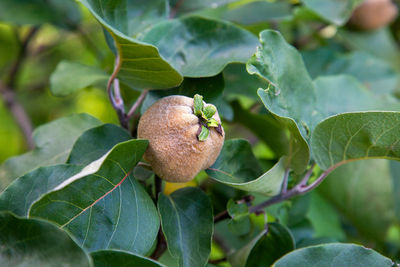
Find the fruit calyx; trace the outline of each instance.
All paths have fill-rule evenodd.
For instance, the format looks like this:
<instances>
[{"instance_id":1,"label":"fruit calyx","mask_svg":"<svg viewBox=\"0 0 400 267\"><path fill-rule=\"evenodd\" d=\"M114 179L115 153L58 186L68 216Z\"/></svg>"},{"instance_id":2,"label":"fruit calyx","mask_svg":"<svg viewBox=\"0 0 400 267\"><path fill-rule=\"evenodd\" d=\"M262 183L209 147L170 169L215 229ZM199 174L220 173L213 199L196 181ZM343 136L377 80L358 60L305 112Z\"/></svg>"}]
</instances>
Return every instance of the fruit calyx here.
<instances>
[{"instance_id":1,"label":"fruit calyx","mask_svg":"<svg viewBox=\"0 0 400 267\"><path fill-rule=\"evenodd\" d=\"M197 93L194 97L193 113L199 118L199 129L197 135L198 140L200 141L204 141L208 138L209 134L209 132L213 127L221 136L223 135L222 130L221 124L215 119L213 117L217 110L216 110L215 106L211 105L204 106L203 98L204 97L198 94Z\"/></svg>"}]
</instances>

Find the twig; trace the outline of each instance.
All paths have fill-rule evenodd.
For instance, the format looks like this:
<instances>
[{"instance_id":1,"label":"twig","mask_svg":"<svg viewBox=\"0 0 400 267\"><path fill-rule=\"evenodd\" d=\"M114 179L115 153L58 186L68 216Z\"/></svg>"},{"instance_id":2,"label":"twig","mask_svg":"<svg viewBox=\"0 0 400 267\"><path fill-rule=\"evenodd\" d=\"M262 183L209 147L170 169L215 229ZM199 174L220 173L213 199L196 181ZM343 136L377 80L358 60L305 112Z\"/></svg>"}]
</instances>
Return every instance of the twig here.
<instances>
[{"instance_id":1,"label":"twig","mask_svg":"<svg viewBox=\"0 0 400 267\"><path fill-rule=\"evenodd\" d=\"M141 105L145 98L148 93L148 90L143 90L136 101L132 106L127 115L128 120L129 119L132 118L132 117L136 111L139 106Z\"/></svg>"},{"instance_id":2,"label":"twig","mask_svg":"<svg viewBox=\"0 0 400 267\"><path fill-rule=\"evenodd\" d=\"M0 90L5 104L10 111L22 132L28 148L32 150L35 146L34 141L32 135L33 129L31 121L29 117L25 111L23 107L17 100L15 94L11 88L1 87Z\"/></svg>"},{"instance_id":3,"label":"twig","mask_svg":"<svg viewBox=\"0 0 400 267\"><path fill-rule=\"evenodd\" d=\"M150 257L151 258L155 260L156 260L163 254L167 247L166 241L162 231L162 228L160 227L157 238L157 244L156 248ZM162 182L161 178L156 175L155 176L154 180L155 188L155 200L157 206L157 204L159 195L162 191Z\"/></svg>"},{"instance_id":4,"label":"twig","mask_svg":"<svg viewBox=\"0 0 400 267\"><path fill-rule=\"evenodd\" d=\"M5 85L10 89L14 89L18 74L22 64L26 57L28 50L28 46L30 42L38 31L40 27L38 26L33 26L29 31L24 39L22 40L21 45L17 59L11 68L8 77L9 77L8 81Z\"/></svg>"},{"instance_id":5,"label":"twig","mask_svg":"<svg viewBox=\"0 0 400 267\"><path fill-rule=\"evenodd\" d=\"M162 232L162 228L160 227L157 238L157 246L156 248L150 257L150 258L155 260L159 259L167 248L167 246L165 238Z\"/></svg>"},{"instance_id":6,"label":"twig","mask_svg":"<svg viewBox=\"0 0 400 267\"><path fill-rule=\"evenodd\" d=\"M29 44L35 35L38 31L40 27L36 26L31 28L25 37L21 42L21 45L18 56L15 62L12 66L8 75L8 80L5 85L0 85L0 91L4 100L5 104L10 111L22 132L24 136L28 149L33 149L35 145L32 135L33 129L31 121L29 117L21 104L17 100L15 93L15 86L18 76L20 70L23 63L26 58L28 52L28 48Z\"/></svg>"},{"instance_id":7,"label":"twig","mask_svg":"<svg viewBox=\"0 0 400 267\"><path fill-rule=\"evenodd\" d=\"M289 190L282 190L279 194L274 196L266 201L261 203L254 206L249 207L249 213L253 213L258 214L262 213L264 208L280 202L286 200L295 196L304 194L312 190L318 186L330 173L338 167L344 163L340 163L333 166L323 172L315 181L308 185L307 184L312 174L315 165L314 163L306 173L301 181L295 186ZM222 220L227 219L230 217L226 210L214 216L214 224ZM288 172L285 172L284 181Z\"/></svg>"}]
</instances>

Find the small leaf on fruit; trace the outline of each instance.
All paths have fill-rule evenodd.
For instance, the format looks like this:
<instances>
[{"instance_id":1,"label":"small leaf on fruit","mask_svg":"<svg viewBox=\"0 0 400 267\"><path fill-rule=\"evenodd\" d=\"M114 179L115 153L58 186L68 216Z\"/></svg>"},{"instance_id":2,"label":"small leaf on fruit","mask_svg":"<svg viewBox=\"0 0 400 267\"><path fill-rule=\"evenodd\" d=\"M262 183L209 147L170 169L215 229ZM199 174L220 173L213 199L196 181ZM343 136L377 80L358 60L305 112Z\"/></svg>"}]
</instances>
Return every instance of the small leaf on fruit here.
<instances>
[{"instance_id":1,"label":"small leaf on fruit","mask_svg":"<svg viewBox=\"0 0 400 267\"><path fill-rule=\"evenodd\" d=\"M201 95L197 94L194 97L194 114L197 116L202 116L203 114L203 105L204 105L203 101L203 97Z\"/></svg>"},{"instance_id":2,"label":"small leaf on fruit","mask_svg":"<svg viewBox=\"0 0 400 267\"><path fill-rule=\"evenodd\" d=\"M200 133L198 136L198 140L200 141L204 141L208 138L209 134L209 129L208 129L204 126L203 125Z\"/></svg>"},{"instance_id":3,"label":"small leaf on fruit","mask_svg":"<svg viewBox=\"0 0 400 267\"><path fill-rule=\"evenodd\" d=\"M218 121L213 118L209 119L208 118L207 125L209 127L218 127L220 125Z\"/></svg>"},{"instance_id":4,"label":"small leaf on fruit","mask_svg":"<svg viewBox=\"0 0 400 267\"><path fill-rule=\"evenodd\" d=\"M211 105L209 105L205 107L204 110L204 114L207 118L208 119L212 118L212 117L216 112L216 110L215 106Z\"/></svg>"}]
</instances>

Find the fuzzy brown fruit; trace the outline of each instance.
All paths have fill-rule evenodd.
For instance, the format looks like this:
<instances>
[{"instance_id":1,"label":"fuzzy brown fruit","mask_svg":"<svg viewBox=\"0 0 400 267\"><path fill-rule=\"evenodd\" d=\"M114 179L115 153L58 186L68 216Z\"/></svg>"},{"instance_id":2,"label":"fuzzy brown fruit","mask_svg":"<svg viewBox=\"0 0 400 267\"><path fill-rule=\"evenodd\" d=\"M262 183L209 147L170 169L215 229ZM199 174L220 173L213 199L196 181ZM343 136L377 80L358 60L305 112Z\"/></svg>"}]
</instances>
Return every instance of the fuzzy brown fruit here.
<instances>
[{"instance_id":1,"label":"fuzzy brown fruit","mask_svg":"<svg viewBox=\"0 0 400 267\"><path fill-rule=\"evenodd\" d=\"M149 145L144 155L144 159L150 163L155 173L164 180L171 182L186 182L192 180L198 172L211 166L217 158L222 148L224 140L224 133L222 128L222 134L218 133L216 129L210 128L209 135L205 141L199 141L198 138L200 123L200 119L193 112L194 99L188 97L175 95L163 98L159 100L147 109L140 119L138 127L138 138L149 140ZM221 123L218 113L217 111L212 117L216 120Z\"/></svg>"},{"instance_id":2,"label":"fuzzy brown fruit","mask_svg":"<svg viewBox=\"0 0 400 267\"><path fill-rule=\"evenodd\" d=\"M398 11L396 5L390 0L366 0L356 8L353 13L349 21L349 25L350 25L362 30L375 30L387 25L395 19L397 15Z\"/></svg>"}]
</instances>

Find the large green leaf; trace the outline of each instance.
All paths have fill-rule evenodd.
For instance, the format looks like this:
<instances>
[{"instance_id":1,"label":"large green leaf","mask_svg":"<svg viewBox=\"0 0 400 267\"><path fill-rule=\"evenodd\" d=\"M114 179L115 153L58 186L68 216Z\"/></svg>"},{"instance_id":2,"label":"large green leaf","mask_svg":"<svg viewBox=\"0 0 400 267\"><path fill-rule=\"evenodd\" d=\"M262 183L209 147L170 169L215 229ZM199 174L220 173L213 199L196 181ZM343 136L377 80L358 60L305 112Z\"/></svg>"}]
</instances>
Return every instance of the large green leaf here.
<instances>
[{"instance_id":1,"label":"large green leaf","mask_svg":"<svg viewBox=\"0 0 400 267\"><path fill-rule=\"evenodd\" d=\"M53 95L58 96L66 96L71 94L77 91L85 88L91 86L100 85L105 88L108 80L109 76L106 72L98 68L85 65L78 63L66 61L61 61L55 70L50 77L50 89Z\"/></svg>"},{"instance_id":2,"label":"large green leaf","mask_svg":"<svg viewBox=\"0 0 400 267\"><path fill-rule=\"evenodd\" d=\"M335 243L331 244L327 244L299 249L292 252L286 255L275 263L274 266L279 267L297 267L316 266L320 267L337 266L352 266L389 267L394 264L391 260L383 256L374 250L353 244L346 244Z\"/></svg>"},{"instance_id":3,"label":"large green leaf","mask_svg":"<svg viewBox=\"0 0 400 267\"><path fill-rule=\"evenodd\" d=\"M0 196L0 210L8 210L19 216L28 216L28 212L32 204L39 199L45 194L49 192L66 180L80 172L82 170L83 166L61 164L53 166L40 167L18 178L3 191Z\"/></svg>"},{"instance_id":4,"label":"large green leaf","mask_svg":"<svg viewBox=\"0 0 400 267\"><path fill-rule=\"evenodd\" d=\"M357 51L346 54L339 54L338 52L332 51L332 48L328 47L302 53L306 65L313 77L324 75L348 74L353 76L363 83L368 89L377 94L392 93L397 88L397 84L399 80L399 75L392 66L383 60L363 51ZM318 57L318 62L314 59Z\"/></svg>"},{"instance_id":5,"label":"large green leaf","mask_svg":"<svg viewBox=\"0 0 400 267\"><path fill-rule=\"evenodd\" d=\"M129 266L152 267L162 267L165 266L151 259L135 254L124 251L116 250L101 250L99 251L93 252L90 254L93 259L94 265L96 267L114 267Z\"/></svg>"},{"instance_id":6,"label":"large green leaf","mask_svg":"<svg viewBox=\"0 0 400 267\"><path fill-rule=\"evenodd\" d=\"M169 251L173 257L179 259L179 266L192 267L203 266L207 263L211 250L211 240L213 232L213 216L211 203L206 194L197 188L183 188L167 196L163 194L159 194L158 207L161 218L162 229L166 238Z\"/></svg>"},{"instance_id":7,"label":"large green leaf","mask_svg":"<svg viewBox=\"0 0 400 267\"><path fill-rule=\"evenodd\" d=\"M73 1L57 0L2 0L0 3L0 20L3 21L19 24L38 24L51 23L58 26L69 27L73 26L79 23L80 19L80 14L78 6Z\"/></svg>"},{"instance_id":8,"label":"large green leaf","mask_svg":"<svg viewBox=\"0 0 400 267\"><path fill-rule=\"evenodd\" d=\"M72 165L63 164L52 166L38 168L20 177L4 190L0 197L0 209L5 210L10 210L14 213L21 216L27 216L30 206L45 194L51 191L64 181L80 172L83 167L98 159L109 151L116 144L129 140L130 136L127 131L115 125L109 124L105 124L100 126L89 129L82 134L75 143L70 154L68 162Z\"/></svg>"},{"instance_id":9,"label":"large green leaf","mask_svg":"<svg viewBox=\"0 0 400 267\"><path fill-rule=\"evenodd\" d=\"M359 113L350 113L340 114L329 118L321 122L315 129L311 142L311 146L316 163L324 170L334 166L338 166L351 161L372 158L380 158L400 160L400 144L399 140L400 120L400 113L396 112L361 112Z\"/></svg>"},{"instance_id":10,"label":"large green leaf","mask_svg":"<svg viewBox=\"0 0 400 267\"><path fill-rule=\"evenodd\" d=\"M89 251L112 248L121 249L137 253L144 254L149 251L157 235L159 224L157 212L151 199L139 183L129 173L140 159L146 148L148 142L144 140L132 140L118 144L101 158L89 164L80 172L63 181L33 204L30 209L29 216L36 217L41 217L54 222L74 235L80 245L86 247Z\"/></svg>"},{"instance_id":11,"label":"large green leaf","mask_svg":"<svg viewBox=\"0 0 400 267\"><path fill-rule=\"evenodd\" d=\"M309 8L314 11L326 20L339 26L345 24L350 17L353 10L364 0L327 0L323 1L317 0L302 0L303 3Z\"/></svg>"},{"instance_id":12,"label":"large green leaf","mask_svg":"<svg viewBox=\"0 0 400 267\"><path fill-rule=\"evenodd\" d=\"M258 43L256 37L249 32L233 25L229 23L195 16L188 16L183 18L168 21L157 24L144 34L141 38L142 42L150 43L158 47L161 55L176 69L185 76L192 77L198 77L213 76L221 72L228 63L237 62L245 63L254 52Z\"/></svg>"},{"instance_id":13,"label":"large green leaf","mask_svg":"<svg viewBox=\"0 0 400 267\"><path fill-rule=\"evenodd\" d=\"M320 186L319 190L323 195L357 230L359 234L368 239L381 242L385 240L388 229L395 219L394 214L394 207L392 183L390 169L388 160L364 160L350 163L342 166L332 172ZM325 217L328 216L324 209L323 213Z\"/></svg>"},{"instance_id":14,"label":"large green leaf","mask_svg":"<svg viewBox=\"0 0 400 267\"><path fill-rule=\"evenodd\" d=\"M11 158L0 167L0 189L3 188L16 178L40 166L47 166L65 162L76 139L85 131L90 128L97 126L101 124L99 120L86 114L77 114L59 119L41 126L34 131L33 136L36 145L35 149L22 155Z\"/></svg>"},{"instance_id":15,"label":"large green leaf","mask_svg":"<svg viewBox=\"0 0 400 267\"><path fill-rule=\"evenodd\" d=\"M309 148L307 144L316 125L324 118L339 113L373 109L378 105L372 93L365 88L362 84L352 77L344 75L321 77L313 82L308 74L301 57L297 50L288 44L278 32L267 30L260 33L261 44L257 52L247 63L247 70L252 74L256 74L268 81L270 85L264 90L259 88L258 93L266 108L285 126L290 130L292 142L290 152L288 156L291 167L297 172L303 171L308 162L309 155Z\"/></svg>"},{"instance_id":16,"label":"large green leaf","mask_svg":"<svg viewBox=\"0 0 400 267\"><path fill-rule=\"evenodd\" d=\"M399 49L396 41L391 32L386 26L382 28L374 31L349 31L341 28L338 32L339 37L344 43L348 47L357 50L365 51L373 55L382 59L396 67L398 67L400 62L400 58Z\"/></svg>"},{"instance_id":17,"label":"large green leaf","mask_svg":"<svg viewBox=\"0 0 400 267\"><path fill-rule=\"evenodd\" d=\"M167 19L168 9L166 2L162 0L140 1L141 0L133 1L120 0L111 2L106 0L80 0L111 35L115 42L116 47L120 60L117 66L119 70L118 76L128 84L135 88L158 89L170 88L179 85L182 81L183 77L166 61L160 55L157 48L133 38L138 32L147 28L154 23Z\"/></svg>"},{"instance_id":18,"label":"large green leaf","mask_svg":"<svg viewBox=\"0 0 400 267\"><path fill-rule=\"evenodd\" d=\"M24 266L93 266L90 257L72 240L70 236L63 231L59 229L54 225L44 221L39 220L18 218L10 213L4 212L0 212L0 245L2 249L0 251L0 259L1 265L5 267Z\"/></svg>"},{"instance_id":19,"label":"large green leaf","mask_svg":"<svg viewBox=\"0 0 400 267\"><path fill-rule=\"evenodd\" d=\"M226 141L219 156L214 164L205 171L212 178L217 181L241 190L247 191L256 192L269 196L279 193L281 186L285 170L284 165L284 157L269 170L263 174L257 160L252 152L251 146L246 140L238 139Z\"/></svg>"},{"instance_id":20,"label":"large green leaf","mask_svg":"<svg viewBox=\"0 0 400 267\"><path fill-rule=\"evenodd\" d=\"M292 14L291 9L291 4L287 2L248 1L237 1L237 2L217 7L212 6L212 7L200 10L195 13L196 14L213 18L226 20L234 22L243 25L248 25L260 23L265 22L277 21L289 18Z\"/></svg>"},{"instance_id":21,"label":"large green leaf","mask_svg":"<svg viewBox=\"0 0 400 267\"><path fill-rule=\"evenodd\" d=\"M115 145L121 142L127 141L131 139L130 134L124 129L113 124L105 124L100 126L92 128L84 132L77 140L74 145L68 158L68 163L72 164L83 165L87 165L93 161L98 159L109 151Z\"/></svg>"},{"instance_id":22,"label":"large green leaf","mask_svg":"<svg viewBox=\"0 0 400 267\"><path fill-rule=\"evenodd\" d=\"M306 213L306 217L310 222L312 226L314 231L313 238L320 238L327 237L334 238L338 240L345 240L346 236L341 226L340 218L338 213L334 206L333 206L324 198L317 192L314 190L311 194L309 207ZM350 183L347 181L340 181L344 186ZM332 189L335 195L339 195L341 194ZM335 181L335 183L339 182L339 181Z\"/></svg>"}]
</instances>

